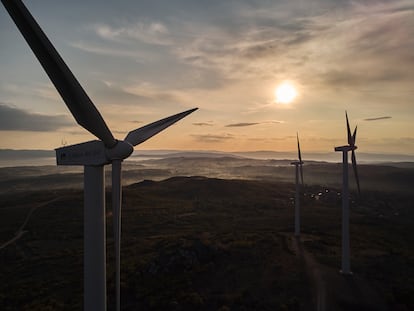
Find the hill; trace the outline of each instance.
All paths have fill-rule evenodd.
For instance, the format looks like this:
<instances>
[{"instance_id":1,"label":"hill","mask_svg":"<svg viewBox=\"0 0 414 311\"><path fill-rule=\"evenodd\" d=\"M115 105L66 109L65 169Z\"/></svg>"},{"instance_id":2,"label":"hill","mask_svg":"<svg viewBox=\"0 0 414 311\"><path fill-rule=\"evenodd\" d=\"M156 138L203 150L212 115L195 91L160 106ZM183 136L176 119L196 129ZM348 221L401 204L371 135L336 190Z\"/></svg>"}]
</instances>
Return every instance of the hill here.
<instances>
[{"instance_id":1,"label":"hill","mask_svg":"<svg viewBox=\"0 0 414 311\"><path fill-rule=\"evenodd\" d=\"M297 253L292 242L293 220L293 184L278 181L225 179L200 177L175 177L159 181L146 180L124 187L122 255L122 310L312 310L316 308L311 279L302 258ZM0 284L0 302L3 310L82 310L83 265L82 192L76 189L70 190L57 189L20 193L17 197L13 193L0 194L0 241L8 241L31 214L19 239L0 250L1 265L0 273L7 281ZM352 267L355 274L374 296L382 298L373 303L374 307L383 304L389 309L409 310L413 308L414 268L412 193L367 191L362 199L353 198L351 221ZM307 187L302 203L303 247L321 266L321 272L337 271L340 265L340 199L337 189L315 185ZM360 298L341 288L341 282L330 274L329 295L336 310L369 309ZM108 311L114 306L113 244L111 223L110 194L107 198L108 266Z\"/></svg>"}]
</instances>

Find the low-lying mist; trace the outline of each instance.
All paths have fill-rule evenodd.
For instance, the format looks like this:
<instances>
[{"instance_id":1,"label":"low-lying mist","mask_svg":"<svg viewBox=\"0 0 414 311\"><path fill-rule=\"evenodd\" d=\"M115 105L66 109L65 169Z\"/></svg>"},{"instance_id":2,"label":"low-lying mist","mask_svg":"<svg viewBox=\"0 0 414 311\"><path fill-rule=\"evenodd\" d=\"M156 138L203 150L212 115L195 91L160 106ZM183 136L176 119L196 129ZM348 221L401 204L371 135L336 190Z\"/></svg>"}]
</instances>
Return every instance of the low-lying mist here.
<instances>
[{"instance_id":1,"label":"low-lying mist","mask_svg":"<svg viewBox=\"0 0 414 311\"><path fill-rule=\"evenodd\" d=\"M225 179L239 179L294 182L294 166L290 165L291 160L256 159L226 156L222 157L187 157L181 156L150 159L139 161L125 161L123 165L123 184L127 185L145 180L153 180L157 181L176 176L200 176ZM0 167L0 193L6 193L12 191L28 191L52 189L68 189L73 188L78 189L83 186L83 167L60 167L48 165L45 166ZM358 169L362 191L366 190L408 192L414 187L414 169L406 165L402 167L379 164L360 164ZM320 185L326 187L340 188L342 181L342 164L338 163L316 162L306 162L303 167L305 185ZM355 182L351 166L349 166L351 191L356 189ZM111 165L107 165L106 170L106 185L110 186Z\"/></svg>"}]
</instances>

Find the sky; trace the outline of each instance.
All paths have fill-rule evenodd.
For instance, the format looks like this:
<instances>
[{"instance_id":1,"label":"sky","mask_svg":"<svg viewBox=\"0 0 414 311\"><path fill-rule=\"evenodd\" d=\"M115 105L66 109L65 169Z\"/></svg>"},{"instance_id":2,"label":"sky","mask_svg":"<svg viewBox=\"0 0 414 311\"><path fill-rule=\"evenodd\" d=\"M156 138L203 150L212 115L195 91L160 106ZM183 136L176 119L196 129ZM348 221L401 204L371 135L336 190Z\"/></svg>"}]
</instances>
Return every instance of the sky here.
<instances>
[{"instance_id":1,"label":"sky","mask_svg":"<svg viewBox=\"0 0 414 311\"><path fill-rule=\"evenodd\" d=\"M134 149L250 151L258 150L291 151L296 149L296 132L300 137L302 152L333 152L334 147L346 144L345 111L348 111L351 127L358 126L357 143L360 152L414 154L414 0L387 1L303 0L280 1L260 0L198 1L194 0L108 1L25 0L24 2L99 110L116 138L123 139L129 131L170 115L195 107L198 111ZM77 124L4 8L0 5L0 149L51 149L96 139ZM275 99L275 87L287 81L296 88L297 96L291 104L283 104Z\"/></svg>"}]
</instances>

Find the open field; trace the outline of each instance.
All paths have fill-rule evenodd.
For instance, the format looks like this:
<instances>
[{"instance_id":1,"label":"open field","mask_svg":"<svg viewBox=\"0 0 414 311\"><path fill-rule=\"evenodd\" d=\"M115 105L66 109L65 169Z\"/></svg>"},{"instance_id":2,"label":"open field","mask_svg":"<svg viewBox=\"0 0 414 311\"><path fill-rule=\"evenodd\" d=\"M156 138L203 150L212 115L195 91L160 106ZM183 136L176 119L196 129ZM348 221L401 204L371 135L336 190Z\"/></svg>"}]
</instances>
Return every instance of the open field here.
<instances>
[{"instance_id":1,"label":"open field","mask_svg":"<svg viewBox=\"0 0 414 311\"><path fill-rule=\"evenodd\" d=\"M208 177L171 177L164 180L161 173L176 174L191 166L174 163L163 166L160 159L157 164L160 171L152 171L160 181L142 180L143 172L134 176L133 172L156 167L140 166L127 170L125 179L140 181L124 187L121 281L122 310L317 310L318 302L315 297L313 272L292 238L293 226L293 168L284 166L270 166L261 162L222 164L227 171L212 168ZM363 194L360 198L352 197L351 220L351 248L353 279L344 278L337 272L340 266L340 237L341 223L339 166L335 164L317 164L305 167L305 192L302 198L302 239L299 245L316 264L326 288L326 310L412 310L414 306L414 205L413 194L405 189L413 186L412 170L392 167L361 166L360 175ZM24 187L17 168L12 174L3 170L0 181L6 186L9 179L14 180L14 188L0 193L0 245L20 235L15 241L0 249L1 268L0 303L3 310L82 310L83 280L83 204L80 172L69 172L46 174L33 173ZM108 311L114 307L113 247L110 194L107 198L108 292ZM197 169L207 169L209 164L198 161ZM63 184L73 181L75 186L71 189L64 189ZM214 178L211 174L224 174L228 179ZM229 176L230 170L244 176Z\"/></svg>"}]
</instances>

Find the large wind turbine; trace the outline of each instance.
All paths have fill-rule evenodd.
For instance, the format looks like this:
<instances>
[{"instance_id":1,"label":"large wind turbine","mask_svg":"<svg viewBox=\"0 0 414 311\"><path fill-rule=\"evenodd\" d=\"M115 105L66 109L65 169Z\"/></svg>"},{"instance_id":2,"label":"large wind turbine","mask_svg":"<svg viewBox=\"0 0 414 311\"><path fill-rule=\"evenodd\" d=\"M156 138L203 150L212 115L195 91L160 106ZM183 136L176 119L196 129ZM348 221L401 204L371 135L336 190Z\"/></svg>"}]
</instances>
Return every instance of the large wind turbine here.
<instances>
[{"instance_id":1,"label":"large wind turbine","mask_svg":"<svg viewBox=\"0 0 414 311\"><path fill-rule=\"evenodd\" d=\"M116 277L117 311L120 307L120 292L119 288L121 213L121 197L122 193L121 176L121 164L123 160L130 156L133 151L133 147L145 141L194 111L196 108L171 116L130 132L123 141L114 138L101 115L86 93L23 3L19 0L1 0L3 4L51 80L78 124L100 139L56 149L57 165L84 165L84 310L106 310L106 242L104 165L112 164L112 187L116 267Z\"/></svg>"},{"instance_id":2,"label":"large wind turbine","mask_svg":"<svg viewBox=\"0 0 414 311\"><path fill-rule=\"evenodd\" d=\"M349 192L348 169L348 152L351 151L351 159L353 168L358 190L358 193L360 193L360 188L357 167L355 152L357 148L355 144L357 131L357 126L356 126L352 135L351 134L347 112L346 113L347 137L348 141L348 145L343 146L335 147L335 151L342 152L343 156L343 176L342 199L342 254L341 273L346 274L352 274L350 267L350 249L349 226Z\"/></svg>"},{"instance_id":3,"label":"large wind turbine","mask_svg":"<svg viewBox=\"0 0 414 311\"><path fill-rule=\"evenodd\" d=\"M298 135L298 132L297 135L297 140L298 156L298 160L290 163L295 166L295 181L296 185L295 198L295 236L298 237L300 236L300 191L299 176L299 172L300 170L301 183L302 187L304 183L303 180L303 163L301 155L300 146Z\"/></svg>"}]
</instances>

